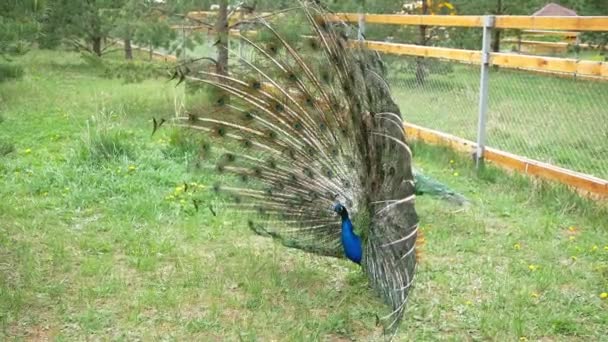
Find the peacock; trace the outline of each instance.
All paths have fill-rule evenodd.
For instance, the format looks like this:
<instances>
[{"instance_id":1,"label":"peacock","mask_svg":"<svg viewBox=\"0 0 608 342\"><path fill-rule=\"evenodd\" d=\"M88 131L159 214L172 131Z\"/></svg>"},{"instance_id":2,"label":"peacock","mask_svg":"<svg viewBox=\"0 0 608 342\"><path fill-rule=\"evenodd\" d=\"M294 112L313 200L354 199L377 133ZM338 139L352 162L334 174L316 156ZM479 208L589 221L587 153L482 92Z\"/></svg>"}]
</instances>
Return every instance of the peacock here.
<instances>
[{"instance_id":1,"label":"peacock","mask_svg":"<svg viewBox=\"0 0 608 342\"><path fill-rule=\"evenodd\" d=\"M189 91L188 110L175 118L174 124L202 133L200 154L209 170L220 175L211 188L226 203L224 207L238 212L251 230L258 234L276 239L286 246L321 255L347 259L359 265L369 280L370 285L390 308L390 313L380 319L386 332L394 333L402 320L408 296L415 280L419 220L415 207L416 195L436 188L438 194L456 194L424 178L417 177L430 186L423 191L417 189L411 151L406 140L400 109L392 99L390 88L384 77L386 69L379 54L365 49L356 38L356 30L338 20L318 1L298 0L294 6L275 17L251 15L248 21L249 34L243 34L238 38L246 45L245 53L225 47L232 61L229 72L217 72L215 60L206 56L180 65L175 75L186 82ZM154 120L155 131L159 124Z\"/></svg>"}]
</instances>

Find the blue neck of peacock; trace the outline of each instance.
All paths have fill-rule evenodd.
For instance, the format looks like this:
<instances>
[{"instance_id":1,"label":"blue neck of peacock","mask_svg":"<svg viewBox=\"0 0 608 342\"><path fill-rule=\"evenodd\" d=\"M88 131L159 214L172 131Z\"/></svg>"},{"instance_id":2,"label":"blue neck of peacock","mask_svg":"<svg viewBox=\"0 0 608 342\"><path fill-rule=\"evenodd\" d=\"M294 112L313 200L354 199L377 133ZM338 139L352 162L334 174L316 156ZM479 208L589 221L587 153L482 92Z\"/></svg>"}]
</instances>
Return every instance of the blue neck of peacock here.
<instances>
[{"instance_id":1,"label":"blue neck of peacock","mask_svg":"<svg viewBox=\"0 0 608 342\"><path fill-rule=\"evenodd\" d=\"M345 254L348 259L358 264L360 264L362 257L362 246L360 238L354 233L353 225L345 209L341 216L341 238Z\"/></svg>"}]
</instances>

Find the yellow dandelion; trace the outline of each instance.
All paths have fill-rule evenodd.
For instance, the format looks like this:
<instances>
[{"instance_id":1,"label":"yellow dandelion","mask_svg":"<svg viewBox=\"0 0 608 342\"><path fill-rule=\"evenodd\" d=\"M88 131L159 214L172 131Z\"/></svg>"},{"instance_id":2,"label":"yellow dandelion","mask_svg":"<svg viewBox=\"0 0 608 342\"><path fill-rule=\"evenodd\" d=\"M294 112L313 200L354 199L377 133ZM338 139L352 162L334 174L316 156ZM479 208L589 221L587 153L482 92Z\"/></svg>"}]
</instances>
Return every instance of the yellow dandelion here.
<instances>
[{"instance_id":1,"label":"yellow dandelion","mask_svg":"<svg viewBox=\"0 0 608 342\"><path fill-rule=\"evenodd\" d=\"M604 250L607 251L608 251L608 245L606 245L605 247L604 245Z\"/></svg>"},{"instance_id":2,"label":"yellow dandelion","mask_svg":"<svg viewBox=\"0 0 608 342\"><path fill-rule=\"evenodd\" d=\"M607 292L603 292L600 294L600 298L602 299L606 299L608 298L608 294Z\"/></svg>"},{"instance_id":3,"label":"yellow dandelion","mask_svg":"<svg viewBox=\"0 0 608 342\"><path fill-rule=\"evenodd\" d=\"M519 250L521 249L521 245L519 243L515 243L513 246L513 247L515 250Z\"/></svg>"},{"instance_id":4,"label":"yellow dandelion","mask_svg":"<svg viewBox=\"0 0 608 342\"><path fill-rule=\"evenodd\" d=\"M571 256L571 259L574 261L578 260L577 259L577 257L575 256Z\"/></svg>"},{"instance_id":5,"label":"yellow dandelion","mask_svg":"<svg viewBox=\"0 0 608 342\"><path fill-rule=\"evenodd\" d=\"M182 198L179 202L181 203L179 204L184 204L187 202L183 199Z\"/></svg>"},{"instance_id":6,"label":"yellow dandelion","mask_svg":"<svg viewBox=\"0 0 608 342\"><path fill-rule=\"evenodd\" d=\"M593 251L597 251L598 250L598 246L597 245L593 245L591 249Z\"/></svg>"},{"instance_id":7,"label":"yellow dandelion","mask_svg":"<svg viewBox=\"0 0 608 342\"><path fill-rule=\"evenodd\" d=\"M533 292L529 295L534 298L538 298L540 296L538 292Z\"/></svg>"},{"instance_id":8,"label":"yellow dandelion","mask_svg":"<svg viewBox=\"0 0 608 342\"><path fill-rule=\"evenodd\" d=\"M533 264L530 264L528 267L528 268L530 271L534 271L538 269L538 266Z\"/></svg>"},{"instance_id":9,"label":"yellow dandelion","mask_svg":"<svg viewBox=\"0 0 608 342\"><path fill-rule=\"evenodd\" d=\"M41 194L45 197L48 196L48 192L44 192Z\"/></svg>"},{"instance_id":10,"label":"yellow dandelion","mask_svg":"<svg viewBox=\"0 0 608 342\"><path fill-rule=\"evenodd\" d=\"M134 165L130 165L128 168L128 171L132 172L136 170L138 168Z\"/></svg>"},{"instance_id":11,"label":"yellow dandelion","mask_svg":"<svg viewBox=\"0 0 608 342\"><path fill-rule=\"evenodd\" d=\"M527 338L522 336L522 337L519 338L519 341L525 342L523 341L528 341L528 339Z\"/></svg>"},{"instance_id":12,"label":"yellow dandelion","mask_svg":"<svg viewBox=\"0 0 608 342\"><path fill-rule=\"evenodd\" d=\"M567 229L571 232L575 232L577 230L575 226L571 226Z\"/></svg>"},{"instance_id":13,"label":"yellow dandelion","mask_svg":"<svg viewBox=\"0 0 608 342\"><path fill-rule=\"evenodd\" d=\"M570 241L574 241L576 239L575 236L570 236L569 239Z\"/></svg>"},{"instance_id":14,"label":"yellow dandelion","mask_svg":"<svg viewBox=\"0 0 608 342\"><path fill-rule=\"evenodd\" d=\"M456 162L454 160L450 160L449 162L450 164L454 164Z\"/></svg>"},{"instance_id":15,"label":"yellow dandelion","mask_svg":"<svg viewBox=\"0 0 608 342\"><path fill-rule=\"evenodd\" d=\"M28 148L24 150L25 155L26 154L29 154L33 151L29 148Z\"/></svg>"},{"instance_id":16,"label":"yellow dandelion","mask_svg":"<svg viewBox=\"0 0 608 342\"><path fill-rule=\"evenodd\" d=\"M467 300L465 303L466 305L470 306L474 303L470 300Z\"/></svg>"},{"instance_id":17,"label":"yellow dandelion","mask_svg":"<svg viewBox=\"0 0 608 342\"><path fill-rule=\"evenodd\" d=\"M175 187L175 191L174 191L176 194L181 192L185 190L183 185L182 185Z\"/></svg>"},{"instance_id":18,"label":"yellow dandelion","mask_svg":"<svg viewBox=\"0 0 608 342\"><path fill-rule=\"evenodd\" d=\"M458 172L454 172L453 175L453 176L457 176L455 177L459 176L459 173Z\"/></svg>"}]
</instances>

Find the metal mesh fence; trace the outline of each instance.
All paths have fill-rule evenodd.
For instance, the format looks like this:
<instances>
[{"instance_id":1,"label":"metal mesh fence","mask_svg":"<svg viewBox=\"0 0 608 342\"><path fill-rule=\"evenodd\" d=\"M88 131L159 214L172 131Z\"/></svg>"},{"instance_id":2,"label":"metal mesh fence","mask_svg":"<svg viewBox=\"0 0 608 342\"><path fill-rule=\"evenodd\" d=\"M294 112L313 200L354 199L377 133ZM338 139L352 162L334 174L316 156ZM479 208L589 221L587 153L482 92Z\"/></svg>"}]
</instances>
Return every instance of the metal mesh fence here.
<instances>
[{"instance_id":1,"label":"metal mesh fence","mask_svg":"<svg viewBox=\"0 0 608 342\"><path fill-rule=\"evenodd\" d=\"M489 108L486 131L486 145L521 156L602 178L608 180L608 81L577 79L569 75L546 74L502 68L491 68L489 80ZM480 66L429 58L383 55L387 68L387 76L395 99L401 109L404 121L473 141L477 140L480 72ZM188 47L186 54L188 58L214 55L213 39L204 32L198 32L203 38ZM239 51L238 37L230 39L230 46L233 51ZM250 52L246 47L240 51L245 55ZM238 63L233 58L230 63Z\"/></svg>"},{"instance_id":2,"label":"metal mesh fence","mask_svg":"<svg viewBox=\"0 0 608 342\"><path fill-rule=\"evenodd\" d=\"M419 59L411 57L384 56L388 60L389 70L387 74L388 81L392 88L393 95L402 112L403 118L407 122L447 133L470 140L476 140L478 110L480 70L478 66L455 63L431 59Z\"/></svg>"},{"instance_id":3,"label":"metal mesh fence","mask_svg":"<svg viewBox=\"0 0 608 342\"><path fill-rule=\"evenodd\" d=\"M486 145L511 153L608 180L608 82L575 78L570 75L551 75L493 67L490 72L489 93L489 108L486 131ZM479 90L479 66L445 61L426 59L422 62L425 73L422 80L417 78L417 63L415 58L389 56L389 82L406 121L418 125L475 141L477 133Z\"/></svg>"},{"instance_id":4,"label":"metal mesh fence","mask_svg":"<svg viewBox=\"0 0 608 342\"><path fill-rule=\"evenodd\" d=\"M570 76L560 77L556 75L541 75L529 72L500 69L490 71L489 108L487 126L487 145L499 149L554 165L608 179L608 82L574 79Z\"/></svg>"}]
</instances>

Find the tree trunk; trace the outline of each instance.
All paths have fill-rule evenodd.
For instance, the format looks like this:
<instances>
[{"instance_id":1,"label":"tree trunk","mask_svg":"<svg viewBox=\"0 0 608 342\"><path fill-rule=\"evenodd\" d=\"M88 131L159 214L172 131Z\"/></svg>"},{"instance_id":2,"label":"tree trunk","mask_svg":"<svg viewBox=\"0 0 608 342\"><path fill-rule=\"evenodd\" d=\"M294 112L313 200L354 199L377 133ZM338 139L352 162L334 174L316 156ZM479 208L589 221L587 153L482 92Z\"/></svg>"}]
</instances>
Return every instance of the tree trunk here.
<instances>
[{"instance_id":1,"label":"tree trunk","mask_svg":"<svg viewBox=\"0 0 608 342\"><path fill-rule=\"evenodd\" d=\"M500 52L500 45L501 31L498 29L494 29L494 34L492 44L492 51L495 52ZM497 5L495 13L495 15L501 15L503 12L502 0L497 0Z\"/></svg>"},{"instance_id":2,"label":"tree trunk","mask_svg":"<svg viewBox=\"0 0 608 342\"><path fill-rule=\"evenodd\" d=\"M501 31L497 29L495 29L494 32L492 44L492 51L495 52L500 52L500 45Z\"/></svg>"},{"instance_id":3,"label":"tree trunk","mask_svg":"<svg viewBox=\"0 0 608 342\"><path fill-rule=\"evenodd\" d=\"M92 43L92 47L93 51L96 55L100 57L102 56L102 52L101 48L102 44L102 37L94 37L91 39Z\"/></svg>"},{"instance_id":4,"label":"tree trunk","mask_svg":"<svg viewBox=\"0 0 608 342\"><path fill-rule=\"evenodd\" d=\"M130 39L124 39L124 47L125 57L127 60L131 60L133 59L133 55L131 41Z\"/></svg>"},{"instance_id":5,"label":"tree trunk","mask_svg":"<svg viewBox=\"0 0 608 342\"><path fill-rule=\"evenodd\" d=\"M501 30L494 28L493 32L493 36L491 46L492 51L496 53L496 52L500 52L500 48ZM497 0L497 5L495 13L495 15L501 15L503 12L503 7L502 0ZM495 70L499 68L499 66L495 65L493 67Z\"/></svg>"},{"instance_id":6,"label":"tree trunk","mask_svg":"<svg viewBox=\"0 0 608 342\"><path fill-rule=\"evenodd\" d=\"M416 57L416 83L419 85L424 85L426 77L426 72L424 64L424 57ZM427 45L427 26L421 25L419 28L419 40L418 44L423 46ZM422 7L422 14L424 15L428 14L429 9L427 0L423 0Z\"/></svg>"},{"instance_id":7,"label":"tree trunk","mask_svg":"<svg viewBox=\"0 0 608 342\"><path fill-rule=\"evenodd\" d=\"M228 22L227 13L228 15L227 6L228 8L227 0L221 0L220 3L217 22L216 23L215 29L217 36L217 41L216 43L218 55L216 68L216 72L221 75L228 75Z\"/></svg>"}]
</instances>

